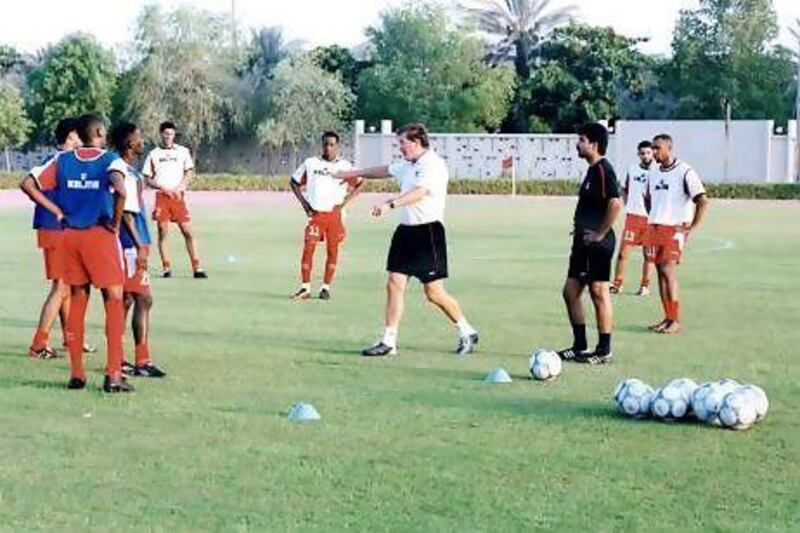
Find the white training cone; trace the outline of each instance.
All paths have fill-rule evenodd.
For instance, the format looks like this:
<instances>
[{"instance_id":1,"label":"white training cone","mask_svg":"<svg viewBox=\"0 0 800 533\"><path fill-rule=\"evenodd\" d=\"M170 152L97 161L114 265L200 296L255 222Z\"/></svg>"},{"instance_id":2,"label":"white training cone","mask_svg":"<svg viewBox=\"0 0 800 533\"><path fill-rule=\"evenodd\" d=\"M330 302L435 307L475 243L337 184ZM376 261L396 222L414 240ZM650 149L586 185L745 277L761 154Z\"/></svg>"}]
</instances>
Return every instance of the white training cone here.
<instances>
[{"instance_id":1,"label":"white training cone","mask_svg":"<svg viewBox=\"0 0 800 533\"><path fill-rule=\"evenodd\" d=\"M321 416L320 415L313 405L304 403L298 403L293 406L288 415L289 420L298 422L313 421L320 420Z\"/></svg>"},{"instance_id":2,"label":"white training cone","mask_svg":"<svg viewBox=\"0 0 800 533\"><path fill-rule=\"evenodd\" d=\"M498 368L491 371L486 377L484 381L488 383L511 383L512 379L508 373L504 368Z\"/></svg>"}]
</instances>

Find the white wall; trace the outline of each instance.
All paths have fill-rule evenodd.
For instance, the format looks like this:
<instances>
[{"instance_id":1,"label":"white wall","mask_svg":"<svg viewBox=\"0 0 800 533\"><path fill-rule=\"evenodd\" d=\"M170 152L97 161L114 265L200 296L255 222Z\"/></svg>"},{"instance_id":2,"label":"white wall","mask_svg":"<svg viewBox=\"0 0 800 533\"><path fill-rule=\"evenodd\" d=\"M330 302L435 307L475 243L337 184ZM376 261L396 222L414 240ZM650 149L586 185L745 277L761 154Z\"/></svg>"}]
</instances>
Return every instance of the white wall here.
<instances>
[{"instance_id":1,"label":"white wall","mask_svg":"<svg viewBox=\"0 0 800 533\"><path fill-rule=\"evenodd\" d=\"M636 160L636 147L642 139L651 139L659 133L668 133L675 139L678 156L693 165L705 181L750 183L791 182L797 179L797 124L793 120L786 135L773 135L773 121L732 121L727 141L724 121L619 121L610 140L608 156L620 173ZM580 179L587 165L578 158L575 148L577 135L486 135L431 134L431 142L435 150L446 160L454 178L493 179L501 175L501 160L509 154L514 154L518 179ZM382 127L383 134L363 134L363 123L356 126L355 152L360 166L373 166L399 159L396 140L387 124Z\"/></svg>"}]
</instances>

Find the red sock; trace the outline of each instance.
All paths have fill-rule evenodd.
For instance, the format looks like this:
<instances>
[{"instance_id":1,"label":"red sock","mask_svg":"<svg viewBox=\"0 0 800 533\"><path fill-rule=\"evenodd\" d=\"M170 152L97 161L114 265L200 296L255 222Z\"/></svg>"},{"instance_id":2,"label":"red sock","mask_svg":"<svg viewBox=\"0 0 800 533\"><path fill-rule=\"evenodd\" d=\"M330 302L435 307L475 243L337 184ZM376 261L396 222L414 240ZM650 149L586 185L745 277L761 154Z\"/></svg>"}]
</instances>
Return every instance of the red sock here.
<instances>
[{"instance_id":1,"label":"red sock","mask_svg":"<svg viewBox=\"0 0 800 533\"><path fill-rule=\"evenodd\" d=\"M680 303L678 300L674 300L673 302L672 300L672 320L678 322L680 321Z\"/></svg>"},{"instance_id":2,"label":"red sock","mask_svg":"<svg viewBox=\"0 0 800 533\"><path fill-rule=\"evenodd\" d=\"M113 379L119 379L121 375L121 367L124 356L123 342L124 338L124 307L121 299L108 298L105 303L105 309L106 315L105 328L107 344L107 357L106 374Z\"/></svg>"},{"instance_id":3,"label":"red sock","mask_svg":"<svg viewBox=\"0 0 800 533\"><path fill-rule=\"evenodd\" d=\"M171 262L168 260L164 260L166 261L162 261L162 269L165 270L170 270L171 268Z\"/></svg>"},{"instance_id":4,"label":"red sock","mask_svg":"<svg viewBox=\"0 0 800 533\"><path fill-rule=\"evenodd\" d=\"M68 333L67 324L65 323L63 324L62 325L62 335L63 345L66 347L68 344Z\"/></svg>"},{"instance_id":5,"label":"red sock","mask_svg":"<svg viewBox=\"0 0 800 533\"><path fill-rule=\"evenodd\" d=\"M85 316L88 303L88 293L82 291L72 295L70 307L69 317L67 325L67 341L70 358L71 373L71 377L80 379L86 382L86 377L83 366L84 327Z\"/></svg>"},{"instance_id":6,"label":"red sock","mask_svg":"<svg viewBox=\"0 0 800 533\"><path fill-rule=\"evenodd\" d=\"M671 315L670 311L671 307L670 301L665 299L666 298L662 297L662 305L666 319L669 320Z\"/></svg>"},{"instance_id":7,"label":"red sock","mask_svg":"<svg viewBox=\"0 0 800 533\"><path fill-rule=\"evenodd\" d=\"M149 343L146 339L142 344L135 345L135 366L143 366L148 364L151 362L150 358Z\"/></svg>"},{"instance_id":8,"label":"red sock","mask_svg":"<svg viewBox=\"0 0 800 533\"><path fill-rule=\"evenodd\" d=\"M326 268L323 282L328 285L332 282L335 275L337 265L339 249L339 244L335 244L329 243L327 249Z\"/></svg>"},{"instance_id":9,"label":"red sock","mask_svg":"<svg viewBox=\"0 0 800 533\"><path fill-rule=\"evenodd\" d=\"M45 331L46 330L37 329L32 340L31 349L36 350L41 350L47 347L49 342L49 332Z\"/></svg>"},{"instance_id":10,"label":"red sock","mask_svg":"<svg viewBox=\"0 0 800 533\"><path fill-rule=\"evenodd\" d=\"M310 283L311 279L311 274L313 266L313 259L316 246L316 242L305 242L301 260L301 277L302 283Z\"/></svg>"}]
</instances>

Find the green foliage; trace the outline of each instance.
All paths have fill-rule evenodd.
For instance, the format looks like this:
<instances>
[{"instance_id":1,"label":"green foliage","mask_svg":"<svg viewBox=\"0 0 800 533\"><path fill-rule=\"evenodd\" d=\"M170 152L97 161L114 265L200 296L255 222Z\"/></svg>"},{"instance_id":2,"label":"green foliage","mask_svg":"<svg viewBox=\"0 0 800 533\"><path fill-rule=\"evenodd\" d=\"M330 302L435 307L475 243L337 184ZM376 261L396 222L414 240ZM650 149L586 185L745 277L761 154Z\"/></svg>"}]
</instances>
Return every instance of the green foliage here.
<instances>
[{"instance_id":1,"label":"green foliage","mask_svg":"<svg viewBox=\"0 0 800 533\"><path fill-rule=\"evenodd\" d=\"M408 4L383 13L380 24L367 30L374 50L373 59L374 65L361 74L359 86L359 116L372 123L388 118L400 124L419 120L435 131L477 132L497 129L507 113L514 88L514 73L509 67L491 67L482 62L486 49L483 43L449 27L444 9L427 4Z\"/></svg>"},{"instance_id":2,"label":"green foliage","mask_svg":"<svg viewBox=\"0 0 800 533\"><path fill-rule=\"evenodd\" d=\"M67 37L45 51L41 63L28 74L28 105L29 115L37 127L37 140L51 143L53 130L58 121L65 117L76 116L89 112L94 112L109 117L112 110L112 96L116 88L116 65L113 53L100 45L94 36L83 34L76 34Z\"/></svg>"},{"instance_id":3,"label":"green foliage","mask_svg":"<svg viewBox=\"0 0 800 533\"><path fill-rule=\"evenodd\" d=\"M547 124L553 131L570 132L586 122L617 117L620 113L621 92L636 96L644 92L652 62L635 48L639 41L619 35L610 28L600 28L577 24L572 24L555 30L549 40L543 44L540 51L542 62L541 67L534 71L529 82L524 86L524 111L528 114L534 124Z\"/></svg>"},{"instance_id":4,"label":"green foliage","mask_svg":"<svg viewBox=\"0 0 800 533\"><path fill-rule=\"evenodd\" d=\"M22 58L16 49L8 45L4 45L0 44L0 79L9 72L22 63Z\"/></svg>"},{"instance_id":5,"label":"green foliage","mask_svg":"<svg viewBox=\"0 0 800 533\"><path fill-rule=\"evenodd\" d=\"M358 79L362 71L369 66L368 62L357 60L348 49L337 45L316 47L307 54L314 64L328 72L339 76L348 88L356 95L358 88Z\"/></svg>"},{"instance_id":6,"label":"green foliage","mask_svg":"<svg viewBox=\"0 0 800 533\"><path fill-rule=\"evenodd\" d=\"M183 135L194 148L203 143L217 139L224 133L228 121L233 121L236 114L235 107L226 90L226 84L230 83L235 65L235 57L225 38L227 34L227 21L223 16L183 6L167 13L155 3L145 7L138 20L135 43L136 59L130 76L125 78L125 101L128 105L120 114L138 123L148 140L157 141L159 123L165 120L175 121Z\"/></svg>"},{"instance_id":7,"label":"green foliage","mask_svg":"<svg viewBox=\"0 0 800 533\"><path fill-rule=\"evenodd\" d=\"M669 87L678 100L677 118L712 119L724 118L724 99L730 100L734 117L743 119L769 117L784 123L791 115L794 86L794 72L790 53L783 49L770 46L778 32L777 16L770 0L702 0L697 10L682 10L676 26L672 45L673 58L664 74L664 86Z\"/></svg>"},{"instance_id":8,"label":"green foliage","mask_svg":"<svg viewBox=\"0 0 800 533\"><path fill-rule=\"evenodd\" d=\"M0 81L0 149L4 149L21 146L27 141L27 137L32 125L26 114L23 101L18 90L9 84Z\"/></svg>"},{"instance_id":9,"label":"green foliage","mask_svg":"<svg viewBox=\"0 0 800 533\"><path fill-rule=\"evenodd\" d=\"M257 131L258 140L266 146L276 148L284 146L296 147L316 143L322 132L327 130L342 131L346 128L345 120L353 106L355 97L339 78L316 65L307 56L291 60L286 60L277 66L274 73L274 90L270 100L271 113L268 119L260 124Z\"/></svg>"}]
</instances>

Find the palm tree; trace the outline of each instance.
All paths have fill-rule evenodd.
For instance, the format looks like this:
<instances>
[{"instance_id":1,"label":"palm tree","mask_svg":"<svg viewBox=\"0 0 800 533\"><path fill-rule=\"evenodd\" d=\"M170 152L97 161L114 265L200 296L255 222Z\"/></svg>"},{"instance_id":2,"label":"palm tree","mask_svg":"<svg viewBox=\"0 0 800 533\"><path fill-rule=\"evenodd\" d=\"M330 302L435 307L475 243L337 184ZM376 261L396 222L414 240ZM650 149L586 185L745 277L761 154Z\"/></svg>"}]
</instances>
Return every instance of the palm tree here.
<instances>
[{"instance_id":1,"label":"palm tree","mask_svg":"<svg viewBox=\"0 0 800 533\"><path fill-rule=\"evenodd\" d=\"M794 26L789 28L790 32L795 39L794 57L797 71L797 92L795 104L795 118L800 121L800 19L797 19Z\"/></svg>"},{"instance_id":2,"label":"palm tree","mask_svg":"<svg viewBox=\"0 0 800 533\"><path fill-rule=\"evenodd\" d=\"M513 60L518 77L522 80L527 80L531 73L530 63L533 53L541 44L545 36L558 26L566 23L571 20L576 8L572 5L551 9L551 0L473 0L459 2L459 10L476 21L478 30L496 39L491 51L487 59L494 64Z\"/></svg>"}]
</instances>

